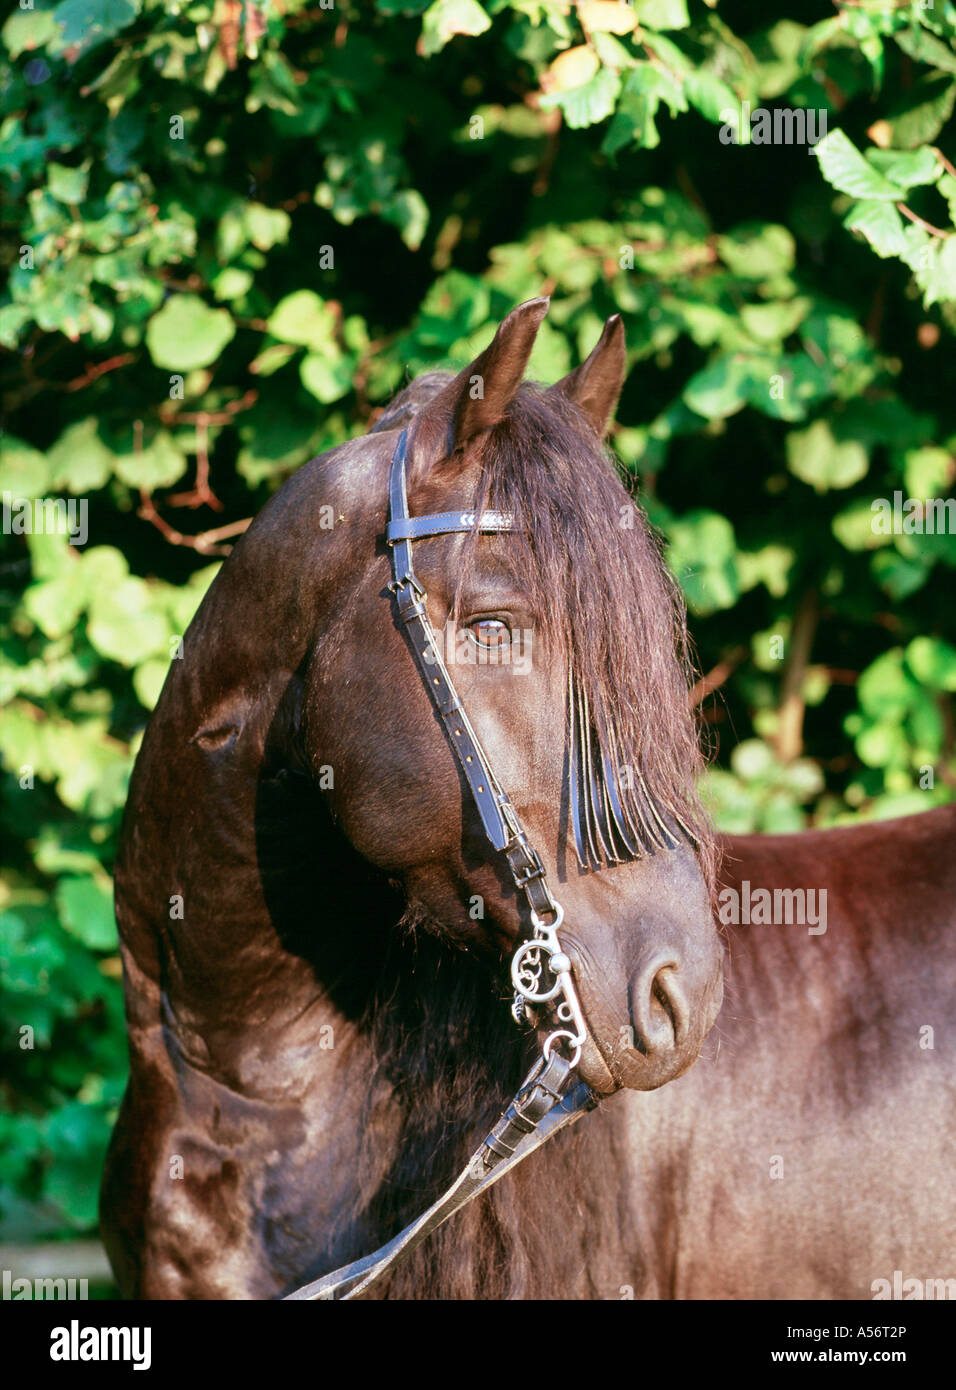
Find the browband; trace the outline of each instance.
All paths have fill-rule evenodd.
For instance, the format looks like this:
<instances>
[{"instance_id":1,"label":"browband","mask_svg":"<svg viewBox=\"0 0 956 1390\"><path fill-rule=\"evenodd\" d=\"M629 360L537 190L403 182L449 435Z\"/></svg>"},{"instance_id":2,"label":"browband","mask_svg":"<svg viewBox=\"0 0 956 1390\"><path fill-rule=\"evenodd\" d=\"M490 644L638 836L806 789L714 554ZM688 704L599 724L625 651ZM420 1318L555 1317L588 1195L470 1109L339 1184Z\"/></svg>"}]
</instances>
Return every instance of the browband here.
<instances>
[{"instance_id":1,"label":"browband","mask_svg":"<svg viewBox=\"0 0 956 1390\"><path fill-rule=\"evenodd\" d=\"M514 528L514 518L506 513L490 510L481 512L452 512L412 517L396 517L394 513L386 528L385 537L387 543L392 544L398 541L418 539L435 535L459 532L478 531L483 533L508 531Z\"/></svg>"}]
</instances>

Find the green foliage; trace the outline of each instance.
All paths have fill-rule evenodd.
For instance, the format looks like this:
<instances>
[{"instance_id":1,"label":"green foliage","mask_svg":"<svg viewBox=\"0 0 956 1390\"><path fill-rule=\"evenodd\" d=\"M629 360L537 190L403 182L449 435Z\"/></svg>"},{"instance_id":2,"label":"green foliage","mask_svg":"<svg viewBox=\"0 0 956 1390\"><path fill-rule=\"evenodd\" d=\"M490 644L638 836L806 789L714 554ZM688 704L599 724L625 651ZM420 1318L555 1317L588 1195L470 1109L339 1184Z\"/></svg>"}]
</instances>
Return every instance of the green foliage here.
<instances>
[{"instance_id":1,"label":"green foliage","mask_svg":"<svg viewBox=\"0 0 956 1390\"><path fill-rule=\"evenodd\" d=\"M359 434L408 375L469 360L514 303L545 291L554 297L531 367L548 382L581 361L611 311L624 315L631 369L611 443L662 535L690 608L700 664L717 688L701 705L716 753L706 792L724 829L776 831L924 808L952 797L956 776L951 698L956 682L952 605L955 529L920 526L929 504L895 529L876 525L881 504L949 496L956 470L952 335L956 322L956 156L948 123L956 97L956 12L952 4L842 5L821 20L688 0L553 4L548 0L242 0L42 0L11 11L0 31L0 177L4 181L0 342L5 348L0 490L13 500L0 568L0 794L9 864L0 895L0 1046L4 1060L0 1239L91 1228L97 1175L126 1067L110 875L132 758L176 646L232 535L307 458ZM53 526L46 498L87 501L89 536Z\"/></svg>"}]
</instances>

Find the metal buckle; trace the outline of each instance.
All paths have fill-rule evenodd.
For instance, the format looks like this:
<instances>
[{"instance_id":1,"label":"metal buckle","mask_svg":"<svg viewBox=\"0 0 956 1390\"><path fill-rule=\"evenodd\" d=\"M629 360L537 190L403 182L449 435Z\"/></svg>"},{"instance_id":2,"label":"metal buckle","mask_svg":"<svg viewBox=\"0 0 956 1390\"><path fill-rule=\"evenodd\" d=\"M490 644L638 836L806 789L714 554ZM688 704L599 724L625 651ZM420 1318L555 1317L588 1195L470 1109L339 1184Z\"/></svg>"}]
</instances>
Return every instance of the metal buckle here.
<instances>
[{"instance_id":1,"label":"metal buckle","mask_svg":"<svg viewBox=\"0 0 956 1390\"><path fill-rule=\"evenodd\" d=\"M515 881L516 885L519 889L523 889L534 879L544 877L544 868L539 860L537 866L529 869L521 874L515 876Z\"/></svg>"},{"instance_id":2,"label":"metal buckle","mask_svg":"<svg viewBox=\"0 0 956 1390\"><path fill-rule=\"evenodd\" d=\"M420 601L424 601L427 596L425 592L414 575L406 574L400 578L391 580L386 586L388 592L397 597L400 591L406 588L411 588Z\"/></svg>"},{"instance_id":3,"label":"metal buckle","mask_svg":"<svg viewBox=\"0 0 956 1390\"><path fill-rule=\"evenodd\" d=\"M515 884L520 889L524 889L529 882L536 878L542 878L545 874L544 866L537 852L528 842L526 836L522 833L515 837L515 842L524 852L529 862L530 867L513 873Z\"/></svg>"}]
</instances>

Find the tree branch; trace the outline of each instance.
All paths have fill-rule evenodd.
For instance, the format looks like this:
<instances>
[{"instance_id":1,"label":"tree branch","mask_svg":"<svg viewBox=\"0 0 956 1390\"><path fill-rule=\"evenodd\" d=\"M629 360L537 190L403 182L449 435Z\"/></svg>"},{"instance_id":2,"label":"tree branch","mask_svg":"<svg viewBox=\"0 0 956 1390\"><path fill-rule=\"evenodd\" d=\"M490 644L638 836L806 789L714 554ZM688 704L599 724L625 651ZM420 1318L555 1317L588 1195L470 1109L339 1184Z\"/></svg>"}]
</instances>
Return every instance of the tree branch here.
<instances>
[{"instance_id":1,"label":"tree branch","mask_svg":"<svg viewBox=\"0 0 956 1390\"><path fill-rule=\"evenodd\" d=\"M802 598L795 617L790 639L790 651L782 681L778 728L774 742L780 760L785 763L791 762L802 753L803 744L802 733L805 705L802 691L811 650L819 619L817 596L814 590L808 590Z\"/></svg>"}]
</instances>

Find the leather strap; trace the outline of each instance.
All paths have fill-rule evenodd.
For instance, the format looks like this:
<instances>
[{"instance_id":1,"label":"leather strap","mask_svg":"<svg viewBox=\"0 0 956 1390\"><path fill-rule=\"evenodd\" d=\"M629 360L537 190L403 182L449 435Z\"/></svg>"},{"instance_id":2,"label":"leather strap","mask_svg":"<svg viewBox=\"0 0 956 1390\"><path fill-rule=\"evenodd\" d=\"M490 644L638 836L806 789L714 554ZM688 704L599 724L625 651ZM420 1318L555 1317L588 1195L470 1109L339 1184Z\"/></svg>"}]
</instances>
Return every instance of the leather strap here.
<instances>
[{"instance_id":1,"label":"leather strap","mask_svg":"<svg viewBox=\"0 0 956 1390\"><path fill-rule=\"evenodd\" d=\"M479 514L474 512L451 512L390 520L386 528L385 539L390 544L405 539L418 539L435 535L476 530L480 532L499 532L514 529L514 520L509 514L496 511L484 511Z\"/></svg>"},{"instance_id":2,"label":"leather strap","mask_svg":"<svg viewBox=\"0 0 956 1390\"><path fill-rule=\"evenodd\" d=\"M343 1301L358 1298L381 1280L450 1217L501 1178L561 1130L598 1105L599 1099L583 1081L562 1098L561 1093L571 1070L568 1061L554 1052L549 1059L539 1058L513 1100L454 1183L432 1206L380 1249L286 1295L283 1301Z\"/></svg>"},{"instance_id":3,"label":"leather strap","mask_svg":"<svg viewBox=\"0 0 956 1390\"><path fill-rule=\"evenodd\" d=\"M486 835L495 849L504 852L516 887L523 892L536 915L556 914L558 908L548 886L540 857L530 844L512 804L499 783L467 715L447 669L425 606L426 595L415 575L412 557L412 538L463 531L509 531L514 529L514 517L495 511L444 513L412 518L408 514L406 471L408 429L402 431L393 456L389 481L390 520L385 534L392 551L393 578L388 587L393 594L415 658L470 788Z\"/></svg>"}]
</instances>

